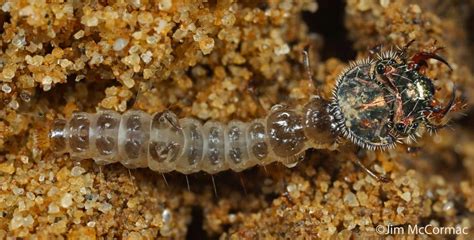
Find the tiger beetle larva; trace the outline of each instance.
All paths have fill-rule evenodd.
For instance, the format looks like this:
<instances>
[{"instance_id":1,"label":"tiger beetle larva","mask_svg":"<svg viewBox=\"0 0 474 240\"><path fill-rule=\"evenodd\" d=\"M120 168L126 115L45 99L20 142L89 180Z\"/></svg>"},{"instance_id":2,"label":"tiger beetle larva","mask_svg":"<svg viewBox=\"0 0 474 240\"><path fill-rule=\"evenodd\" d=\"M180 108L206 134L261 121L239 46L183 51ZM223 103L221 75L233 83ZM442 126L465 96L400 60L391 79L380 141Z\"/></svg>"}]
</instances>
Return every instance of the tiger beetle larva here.
<instances>
[{"instance_id":1,"label":"tiger beetle larva","mask_svg":"<svg viewBox=\"0 0 474 240\"><path fill-rule=\"evenodd\" d=\"M329 149L336 147L338 137L342 136L364 149L372 150L393 147L401 138L415 138L421 125L431 131L443 127L444 116L456 107L454 89L450 100L446 107L436 106L434 98L435 88L431 79L423 74L428 59L436 59L448 65L445 60L434 52L419 52L409 59L406 56L408 45L396 51L380 51L373 57L353 62L341 73L333 92L335 96L329 101L315 96L299 111L278 105L273 107L266 117L249 122L233 121L226 124L214 121L208 121L204 124L193 118L178 119L176 115L168 111L152 115L136 110L130 110L122 114L112 111L103 111L96 113L75 112L70 119L56 119L50 131L50 138L53 151L60 153L68 152L75 159L93 158L99 165L119 162L129 168L147 167L158 172L177 171L186 174L202 171L212 174L226 170L241 171L256 165L266 165L276 160L289 167L293 167L308 148ZM305 65L309 74L309 61L305 50ZM364 167L371 176L377 176Z\"/></svg>"}]
</instances>

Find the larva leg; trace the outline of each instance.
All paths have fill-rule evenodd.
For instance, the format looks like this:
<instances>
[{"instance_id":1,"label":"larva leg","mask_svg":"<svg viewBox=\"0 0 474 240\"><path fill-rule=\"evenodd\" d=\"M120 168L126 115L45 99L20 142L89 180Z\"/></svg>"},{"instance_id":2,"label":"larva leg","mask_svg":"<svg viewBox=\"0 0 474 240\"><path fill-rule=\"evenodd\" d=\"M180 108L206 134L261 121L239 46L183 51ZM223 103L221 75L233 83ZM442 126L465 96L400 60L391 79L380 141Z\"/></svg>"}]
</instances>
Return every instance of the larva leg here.
<instances>
[{"instance_id":1,"label":"larva leg","mask_svg":"<svg viewBox=\"0 0 474 240\"><path fill-rule=\"evenodd\" d=\"M212 185L213 183L214 195L217 200L218 198L217 188L216 185L215 180L213 175L211 175Z\"/></svg>"},{"instance_id":2,"label":"larva leg","mask_svg":"<svg viewBox=\"0 0 474 240\"><path fill-rule=\"evenodd\" d=\"M356 157L355 154L352 157L351 155L351 160L358 166L368 175L380 182L389 182L391 181L390 178L382 175L380 175L374 172L364 165L357 156Z\"/></svg>"},{"instance_id":3,"label":"larva leg","mask_svg":"<svg viewBox=\"0 0 474 240\"><path fill-rule=\"evenodd\" d=\"M122 117L119 132L118 144L119 148L119 157L122 164L129 168L146 167L148 166L147 158L148 154L148 146L150 126L150 116L144 112L140 111L132 110L123 114Z\"/></svg>"},{"instance_id":4,"label":"larva leg","mask_svg":"<svg viewBox=\"0 0 474 240\"><path fill-rule=\"evenodd\" d=\"M310 46L309 48L309 45L305 47L303 51L303 63L307 77L311 84L312 84L313 90L317 91L318 88L317 87L318 83L316 81L313 77L312 70L310 65L309 52Z\"/></svg>"},{"instance_id":5,"label":"larva leg","mask_svg":"<svg viewBox=\"0 0 474 240\"><path fill-rule=\"evenodd\" d=\"M167 111L161 113L157 113L153 115L151 123L149 148L148 167L154 171L165 172L169 172L175 170L175 165L178 158L181 155L184 144L184 135L181 127L178 123L178 119L174 113Z\"/></svg>"}]
</instances>

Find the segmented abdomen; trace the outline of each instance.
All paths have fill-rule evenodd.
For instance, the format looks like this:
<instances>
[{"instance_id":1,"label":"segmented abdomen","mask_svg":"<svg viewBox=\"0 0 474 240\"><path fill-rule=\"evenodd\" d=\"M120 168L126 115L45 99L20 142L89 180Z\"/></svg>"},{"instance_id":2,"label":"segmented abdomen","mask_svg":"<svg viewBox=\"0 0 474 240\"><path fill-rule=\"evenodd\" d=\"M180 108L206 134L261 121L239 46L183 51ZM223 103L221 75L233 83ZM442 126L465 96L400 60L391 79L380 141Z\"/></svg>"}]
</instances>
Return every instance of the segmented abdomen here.
<instances>
[{"instance_id":1,"label":"segmented abdomen","mask_svg":"<svg viewBox=\"0 0 474 240\"><path fill-rule=\"evenodd\" d=\"M332 144L335 138L328 132L330 128L325 113L326 104L315 104L310 102L302 114L283 108L274 108L266 119L257 119L251 122L231 121L227 125L214 121L208 121L203 124L198 120L191 118L178 119L173 113L168 112L151 115L137 110L130 110L121 115L113 111L106 111L95 113L75 112L69 120L60 119L56 120L51 128L50 135L53 151L60 153L68 152L75 159L93 158L98 164L105 164L120 162L128 168L148 167L154 171L163 172L176 171L187 174L200 171L204 171L212 174L229 169L236 171L241 171L258 164L265 165L274 161L279 161L288 166L294 165L303 151L309 147L321 147L325 144Z\"/></svg>"}]
</instances>

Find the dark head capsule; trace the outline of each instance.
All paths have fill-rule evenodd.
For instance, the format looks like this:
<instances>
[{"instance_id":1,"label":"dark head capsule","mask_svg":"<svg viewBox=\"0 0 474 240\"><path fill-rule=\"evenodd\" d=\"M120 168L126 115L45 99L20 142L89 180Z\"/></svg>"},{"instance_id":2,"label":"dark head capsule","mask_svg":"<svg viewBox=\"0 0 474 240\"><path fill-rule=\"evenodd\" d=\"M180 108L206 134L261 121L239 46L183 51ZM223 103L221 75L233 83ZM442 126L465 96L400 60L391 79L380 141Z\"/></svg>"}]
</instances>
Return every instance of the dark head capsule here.
<instances>
[{"instance_id":1,"label":"dark head capsule","mask_svg":"<svg viewBox=\"0 0 474 240\"><path fill-rule=\"evenodd\" d=\"M447 64L445 60L433 52L418 52L409 60L404 58L406 47L398 51L387 51L379 54L377 59L368 58L354 62L340 74L333 92L333 99L330 107L330 111L334 118L335 130L356 144L367 149L383 149L394 146L397 141L406 138L414 139L417 135L418 129L422 123L430 131L444 126L441 122L445 115L454 107L454 88L451 100L446 107L435 106L435 88L431 79L423 74L422 68L427 66L426 60L433 58Z\"/></svg>"}]
</instances>

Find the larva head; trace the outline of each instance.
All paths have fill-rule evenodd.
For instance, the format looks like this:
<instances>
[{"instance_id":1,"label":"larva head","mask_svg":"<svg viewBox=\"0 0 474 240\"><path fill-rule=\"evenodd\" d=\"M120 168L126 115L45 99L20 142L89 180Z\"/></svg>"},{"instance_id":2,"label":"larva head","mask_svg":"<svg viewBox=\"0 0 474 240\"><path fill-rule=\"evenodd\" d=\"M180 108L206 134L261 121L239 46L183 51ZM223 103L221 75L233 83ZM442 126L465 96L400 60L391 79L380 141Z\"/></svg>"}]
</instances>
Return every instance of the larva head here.
<instances>
[{"instance_id":1,"label":"larva head","mask_svg":"<svg viewBox=\"0 0 474 240\"><path fill-rule=\"evenodd\" d=\"M372 78L384 88L387 90L389 101L393 101L393 113L391 117L391 134L399 138L410 137L414 138L421 120L420 115L427 105L427 102L433 97L434 89L433 85L430 79L424 76L417 71L410 68L406 61L402 59L402 52L390 51L386 51L378 54L378 59L373 62L371 73Z\"/></svg>"},{"instance_id":2,"label":"larva head","mask_svg":"<svg viewBox=\"0 0 474 240\"><path fill-rule=\"evenodd\" d=\"M371 59L367 59L350 64L349 68L345 69L338 79L336 86L333 92L333 99L330 108L331 115L334 117L334 123L336 131L356 144L364 148L371 149L386 148L394 145L396 140L391 134L391 117L394 104L390 99L390 94L376 79L372 77L372 71L374 63Z\"/></svg>"},{"instance_id":3,"label":"larva head","mask_svg":"<svg viewBox=\"0 0 474 240\"><path fill-rule=\"evenodd\" d=\"M424 75L419 66L426 66L423 61L437 55L422 52L422 58L417 54L409 61L402 59L402 52L387 51L380 54L378 60L367 59L353 63L340 75L333 93L333 98L330 109L331 114L334 118L335 129L342 135L361 147L368 149L384 149L394 146L397 141L406 138L414 139L417 135L419 126L423 124L429 129L436 129L445 125L433 123L431 119L439 121L454 107L454 94L447 107L441 108L433 105L434 101L435 88L431 79Z\"/></svg>"}]
</instances>

